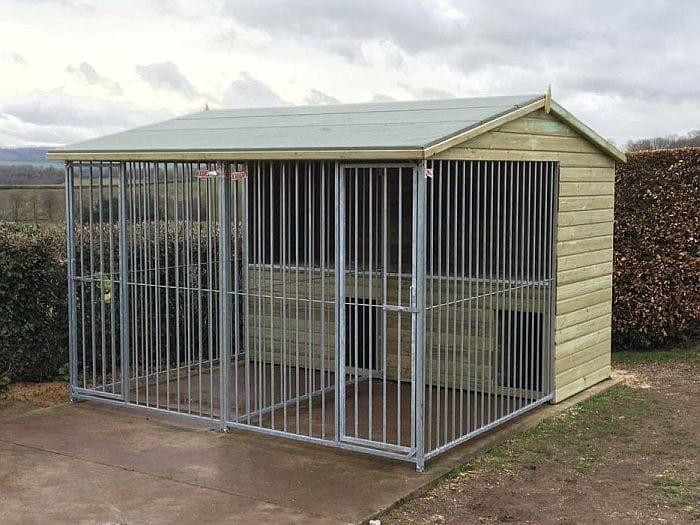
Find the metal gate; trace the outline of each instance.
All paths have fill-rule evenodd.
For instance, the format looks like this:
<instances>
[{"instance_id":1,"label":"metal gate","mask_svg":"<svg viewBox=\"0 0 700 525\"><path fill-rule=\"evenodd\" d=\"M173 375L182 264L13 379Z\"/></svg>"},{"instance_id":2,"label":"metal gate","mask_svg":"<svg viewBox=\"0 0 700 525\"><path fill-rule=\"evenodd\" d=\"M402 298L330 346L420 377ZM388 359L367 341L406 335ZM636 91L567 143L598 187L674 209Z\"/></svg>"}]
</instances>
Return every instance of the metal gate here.
<instances>
[{"instance_id":1,"label":"metal gate","mask_svg":"<svg viewBox=\"0 0 700 525\"><path fill-rule=\"evenodd\" d=\"M339 397L340 441L390 451L408 456L415 452L415 349L412 336L412 318L417 312L415 305L416 277L413 266L413 233L412 221L416 205L413 194L417 171L414 165L393 164L363 165L342 165L340 193L345 195L339 207L338 228L339 280L336 294L342 303L338 310Z\"/></svg>"}]
</instances>

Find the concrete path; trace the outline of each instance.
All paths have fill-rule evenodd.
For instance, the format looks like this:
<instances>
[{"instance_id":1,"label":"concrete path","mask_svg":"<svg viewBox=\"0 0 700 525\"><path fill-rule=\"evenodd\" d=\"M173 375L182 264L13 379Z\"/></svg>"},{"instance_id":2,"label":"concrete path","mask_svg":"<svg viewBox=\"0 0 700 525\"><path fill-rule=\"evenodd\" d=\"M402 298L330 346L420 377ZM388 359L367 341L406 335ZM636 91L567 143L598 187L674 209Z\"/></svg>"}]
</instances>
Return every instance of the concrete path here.
<instances>
[{"instance_id":1,"label":"concrete path","mask_svg":"<svg viewBox=\"0 0 700 525\"><path fill-rule=\"evenodd\" d=\"M0 523L306 523L360 523L400 500L416 493L485 447L578 401L580 396L565 404L543 407L430 462L424 474L415 473L413 465L239 430L224 434L186 420L88 402L18 413L0 414ZM609 386L610 380L587 392L586 397Z\"/></svg>"}]
</instances>

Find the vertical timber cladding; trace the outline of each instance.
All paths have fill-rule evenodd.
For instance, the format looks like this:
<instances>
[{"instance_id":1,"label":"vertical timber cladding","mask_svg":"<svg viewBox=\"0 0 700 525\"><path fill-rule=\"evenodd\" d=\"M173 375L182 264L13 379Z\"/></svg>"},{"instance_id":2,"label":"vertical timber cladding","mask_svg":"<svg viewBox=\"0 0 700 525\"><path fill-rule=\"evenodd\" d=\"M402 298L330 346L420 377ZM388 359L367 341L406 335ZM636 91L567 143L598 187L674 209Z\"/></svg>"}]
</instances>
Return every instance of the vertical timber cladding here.
<instances>
[{"instance_id":1,"label":"vertical timber cladding","mask_svg":"<svg viewBox=\"0 0 700 525\"><path fill-rule=\"evenodd\" d=\"M424 365L424 410L426 459L519 413L551 399L551 371L554 276L554 230L556 207L557 163L547 161L474 161L437 160L428 162L426 226Z\"/></svg>"},{"instance_id":2,"label":"vertical timber cladding","mask_svg":"<svg viewBox=\"0 0 700 525\"><path fill-rule=\"evenodd\" d=\"M612 294L614 160L553 115L538 110L439 154L435 158L448 159L514 160L550 160L559 162L560 177L557 220L556 268L557 272L555 339L555 370L554 401L558 402L610 376L610 361Z\"/></svg>"}]
</instances>

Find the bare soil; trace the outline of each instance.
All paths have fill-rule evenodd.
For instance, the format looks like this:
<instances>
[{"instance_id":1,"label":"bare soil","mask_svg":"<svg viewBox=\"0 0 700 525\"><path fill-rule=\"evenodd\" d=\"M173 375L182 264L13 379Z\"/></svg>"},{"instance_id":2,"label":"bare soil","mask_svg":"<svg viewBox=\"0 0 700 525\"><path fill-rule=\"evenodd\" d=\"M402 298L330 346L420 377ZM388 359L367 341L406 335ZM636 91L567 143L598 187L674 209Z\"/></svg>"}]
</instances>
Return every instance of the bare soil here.
<instances>
[{"instance_id":1,"label":"bare soil","mask_svg":"<svg viewBox=\"0 0 700 525\"><path fill-rule=\"evenodd\" d=\"M0 392L0 413L3 415L8 415L12 412L21 412L38 408L43 408L68 402L69 398L69 394L68 383L64 381L52 381L40 383L12 383L7 389Z\"/></svg>"},{"instance_id":2,"label":"bare soil","mask_svg":"<svg viewBox=\"0 0 700 525\"><path fill-rule=\"evenodd\" d=\"M700 346L680 358L662 359L658 362L634 359L616 366L616 373L623 376L624 382L517 436L450 474L421 497L407 502L379 517L382 523L541 523L574 524L613 523L645 524L650 523L686 524L700 522Z\"/></svg>"}]
</instances>

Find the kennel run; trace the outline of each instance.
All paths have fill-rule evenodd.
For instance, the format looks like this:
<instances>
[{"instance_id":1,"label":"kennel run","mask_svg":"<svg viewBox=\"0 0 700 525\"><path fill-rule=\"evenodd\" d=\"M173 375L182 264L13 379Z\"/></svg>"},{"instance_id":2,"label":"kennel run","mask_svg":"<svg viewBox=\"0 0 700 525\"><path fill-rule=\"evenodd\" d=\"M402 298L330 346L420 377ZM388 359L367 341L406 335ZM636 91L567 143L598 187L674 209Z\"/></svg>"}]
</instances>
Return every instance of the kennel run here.
<instances>
[{"instance_id":1,"label":"kennel run","mask_svg":"<svg viewBox=\"0 0 700 525\"><path fill-rule=\"evenodd\" d=\"M237 427L414 462L421 471L426 460L547 401L557 402L609 376L614 163L622 154L545 95L331 106L206 111L62 148L48 155L66 162L71 395L76 399L94 399L212 420L223 430Z\"/></svg>"}]
</instances>

